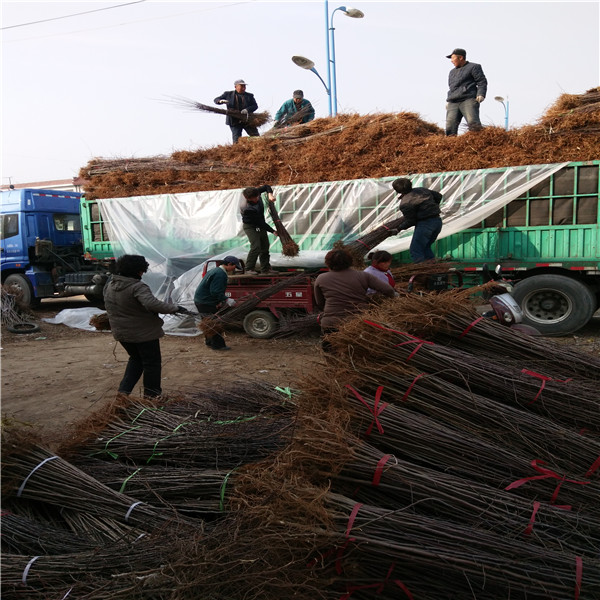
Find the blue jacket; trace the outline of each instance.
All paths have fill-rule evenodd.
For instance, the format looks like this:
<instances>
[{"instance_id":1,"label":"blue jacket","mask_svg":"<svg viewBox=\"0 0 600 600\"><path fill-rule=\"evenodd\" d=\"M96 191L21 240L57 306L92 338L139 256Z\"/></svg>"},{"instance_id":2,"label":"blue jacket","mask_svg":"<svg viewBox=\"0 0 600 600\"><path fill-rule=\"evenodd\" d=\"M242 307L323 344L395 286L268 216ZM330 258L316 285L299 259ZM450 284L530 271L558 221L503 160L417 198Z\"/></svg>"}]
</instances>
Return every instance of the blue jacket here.
<instances>
[{"instance_id":1,"label":"blue jacket","mask_svg":"<svg viewBox=\"0 0 600 600\"><path fill-rule=\"evenodd\" d=\"M487 87L487 81L480 64L467 62L461 67L456 67L450 71L448 80L449 84L449 90L447 98L447 102L460 102L467 99L479 96L486 97Z\"/></svg>"},{"instance_id":2,"label":"blue jacket","mask_svg":"<svg viewBox=\"0 0 600 600\"><path fill-rule=\"evenodd\" d=\"M220 267L217 267L212 269L205 275L195 292L194 299L195 304L211 305L215 307L227 299L225 292L228 281L228 275L226 271Z\"/></svg>"},{"instance_id":3,"label":"blue jacket","mask_svg":"<svg viewBox=\"0 0 600 600\"><path fill-rule=\"evenodd\" d=\"M240 110L246 109L250 114L259 109L253 94L246 92L240 94L233 90L231 91L226 91L222 94L214 99L215 104L219 104L219 100L227 100L227 109ZM247 125L247 123L227 114L226 121L226 125L234 126Z\"/></svg>"},{"instance_id":4,"label":"blue jacket","mask_svg":"<svg viewBox=\"0 0 600 600\"><path fill-rule=\"evenodd\" d=\"M279 122L283 119L283 125L286 119L290 117L300 110L306 107L310 107L307 113L299 122L302 123L306 123L314 119L315 115L314 109L309 101L303 98L298 109L293 99L290 99L283 103L283 104L277 112L275 116L275 122Z\"/></svg>"}]
</instances>

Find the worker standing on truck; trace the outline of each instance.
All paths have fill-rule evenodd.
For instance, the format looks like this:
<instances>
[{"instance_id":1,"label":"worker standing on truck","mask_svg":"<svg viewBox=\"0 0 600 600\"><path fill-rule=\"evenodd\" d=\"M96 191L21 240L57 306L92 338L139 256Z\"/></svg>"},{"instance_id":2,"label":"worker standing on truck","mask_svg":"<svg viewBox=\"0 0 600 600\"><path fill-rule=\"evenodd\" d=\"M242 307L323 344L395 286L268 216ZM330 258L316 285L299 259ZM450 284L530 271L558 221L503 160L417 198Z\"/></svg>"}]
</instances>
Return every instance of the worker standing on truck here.
<instances>
[{"instance_id":1,"label":"worker standing on truck","mask_svg":"<svg viewBox=\"0 0 600 600\"><path fill-rule=\"evenodd\" d=\"M371 273L356 270L351 268L353 261L352 255L345 249L336 249L328 252L325 257L325 264L330 270L321 274L314 280L314 295L317 306L323 311L320 320L322 336L322 349L328 353L332 348L326 338L327 334L335 332L342 321L347 317L369 305L368 289L371 288L389 297L393 297L397 295L394 288Z\"/></svg>"},{"instance_id":2,"label":"worker standing on truck","mask_svg":"<svg viewBox=\"0 0 600 600\"><path fill-rule=\"evenodd\" d=\"M163 321L158 314L188 313L185 308L174 304L160 301L153 295L148 285L141 281L142 275L147 271L149 264L142 255L123 255L115 262L114 273L104 288L103 295L113 337L123 346L129 356L124 376L119 385L118 392L127 395L131 393L143 374L144 397L156 397L161 395L161 369L162 363L159 338L164 336Z\"/></svg>"},{"instance_id":3,"label":"worker standing on truck","mask_svg":"<svg viewBox=\"0 0 600 600\"><path fill-rule=\"evenodd\" d=\"M229 274L233 273L236 268L242 270L242 266L239 260L233 256L227 256L222 260L217 261L217 266L206 273L196 290L194 296L194 302L198 311L202 317L206 317L215 313L225 304L231 306L235 306L235 300L226 296L225 293L227 286ZM221 351L230 350L221 334L217 333L210 335L205 334L205 342L212 350Z\"/></svg>"},{"instance_id":4,"label":"worker standing on truck","mask_svg":"<svg viewBox=\"0 0 600 600\"><path fill-rule=\"evenodd\" d=\"M442 229L442 220L440 216L440 203L443 197L439 192L425 188L413 188L410 179L400 178L393 181L392 188L398 193L401 200L400 209L406 221L404 228L415 226L409 250L412 262L417 263L436 260L431 248Z\"/></svg>"},{"instance_id":5,"label":"worker standing on truck","mask_svg":"<svg viewBox=\"0 0 600 600\"><path fill-rule=\"evenodd\" d=\"M275 123L277 127L282 127L300 123L307 123L314 119L315 115L314 109L309 101L304 98L304 94L302 90L295 90L291 99L285 101L275 115ZM298 119L293 117L302 110L302 117Z\"/></svg>"},{"instance_id":6,"label":"worker standing on truck","mask_svg":"<svg viewBox=\"0 0 600 600\"><path fill-rule=\"evenodd\" d=\"M248 120L248 115L256 111L258 106L253 94L246 92L246 84L244 80L239 79L234 82L234 90L224 92L219 96L214 99L215 104L221 105L222 104L227 105L227 108L239 111L245 116L245 120L241 120L233 116L228 114L226 118L226 124L229 125L232 133L232 140L234 145L242 135L242 131L246 131L249 136L260 136L256 126L249 125Z\"/></svg>"},{"instance_id":7,"label":"worker standing on truck","mask_svg":"<svg viewBox=\"0 0 600 600\"><path fill-rule=\"evenodd\" d=\"M463 117L467 120L469 131L477 131L483 129L479 116L480 104L484 101L487 90L487 81L480 64L466 61L466 51L461 48L456 48L447 56L455 67L450 71L448 80L449 86L446 109L446 136L457 136L459 125Z\"/></svg>"},{"instance_id":8,"label":"worker standing on truck","mask_svg":"<svg viewBox=\"0 0 600 600\"><path fill-rule=\"evenodd\" d=\"M250 243L250 248L246 262L246 272L257 275L256 265L258 259L262 275L275 273L271 270L268 233L278 236L277 232L265 222L264 211L265 207L261 197L264 192L268 193L268 202L276 202L271 186L264 185L260 187L249 187L244 189L242 193L245 201L241 208L243 227L244 232Z\"/></svg>"}]
</instances>

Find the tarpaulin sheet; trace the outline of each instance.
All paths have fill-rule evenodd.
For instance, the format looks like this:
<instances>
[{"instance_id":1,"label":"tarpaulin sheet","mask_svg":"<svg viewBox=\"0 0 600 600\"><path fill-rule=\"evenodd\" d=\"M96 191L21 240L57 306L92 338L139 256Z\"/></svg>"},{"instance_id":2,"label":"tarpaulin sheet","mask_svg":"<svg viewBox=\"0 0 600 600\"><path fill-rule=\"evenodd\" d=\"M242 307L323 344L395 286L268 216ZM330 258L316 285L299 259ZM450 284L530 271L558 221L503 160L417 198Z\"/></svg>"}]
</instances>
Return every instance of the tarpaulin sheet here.
<instances>
[{"instance_id":1,"label":"tarpaulin sheet","mask_svg":"<svg viewBox=\"0 0 600 600\"><path fill-rule=\"evenodd\" d=\"M144 279L159 298L176 302L193 309L193 294L201 278L203 263L210 258L222 258L229 253L245 260L248 250L247 241L243 233L240 208L244 200L240 189L219 191L143 196L98 200L103 220L109 224L112 239L119 242L122 253L144 255L151 265ZM390 186L395 177L386 178L278 186L274 186L278 213L288 231L301 248L299 256L292 258L282 256L280 242L274 237L271 252L271 264L275 267L323 267L324 255L338 239L347 243L400 216L398 196ZM408 176L415 187L427 187L441 192L443 226L440 239L475 225L550 176L569 163L552 164ZM408 249L412 233L410 229L388 239L377 247L393 254ZM271 221L266 210L266 220Z\"/></svg>"}]
</instances>

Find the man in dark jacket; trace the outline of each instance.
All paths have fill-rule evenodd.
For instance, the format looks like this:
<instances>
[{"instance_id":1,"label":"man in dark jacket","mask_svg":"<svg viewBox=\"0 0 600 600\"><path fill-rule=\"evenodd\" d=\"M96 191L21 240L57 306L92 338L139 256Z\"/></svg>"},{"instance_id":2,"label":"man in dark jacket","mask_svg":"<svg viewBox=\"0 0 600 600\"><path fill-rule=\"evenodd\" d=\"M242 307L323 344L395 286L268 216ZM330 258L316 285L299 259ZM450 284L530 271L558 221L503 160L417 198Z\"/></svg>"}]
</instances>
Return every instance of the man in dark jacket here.
<instances>
[{"instance_id":1,"label":"man in dark jacket","mask_svg":"<svg viewBox=\"0 0 600 600\"><path fill-rule=\"evenodd\" d=\"M439 192L425 188L413 188L410 179L400 178L392 182L392 187L401 197L400 209L406 221L405 228L415 226L409 250L412 261L418 263L435 258L431 248L442 229L442 221L440 215L440 203L443 197Z\"/></svg>"},{"instance_id":2,"label":"man in dark jacket","mask_svg":"<svg viewBox=\"0 0 600 600\"><path fill-rule=\"evenodd\" d=\"M248 124L248 115L256 111L258 106L253 94L246 92L246 84L244 80L239 79L234 82L235 89L231 91L226 91L222 94L214 99L214 103L227 105L228 109L238 110L246 116L244 121L230 115L226 116L226 124L229 125L232 132L233 143L236 143L242 135L242 131L245 130L249 136L260 136L257 127Z\"/></svg>"},{"instance_id":3,"label":"man in dark jacket","mask_svg":"<svg viewBox=\"0 0 600 600\"><path fill-rule=\"evenodd\" d=\"M245 188L242 193L246 202L241 208L242 219L244 232L250 243L250 248L246 262L246 272L256 273L256 263L259 259L262 274L271 274L268 232L277 236L277 232L265 222L264 211L265 207L261 197L264 192L268 192L268 200L273 203L275 199L271 186L265 185L257 188L253 187Z\"/></svg>"},{"instance_id":4,"label":"man in dark jacket","mask_svg":"<svg viewBox=\"0 0 600 600\"><path fill-rule=\"evenodd\" d=\"M217 267L212 269L206 273L196 290L194 296L194 303L199 313L203 317L216 313L219 308L225 304L232 306L235 305L235 301L225 295L228 281L228 276L237 268L241 270L242 268L240 261L234 256L227 256L221 261L217 261ZM205 334L206 345L214 350L221 351L230 349L226 344L222 335L218 333L211 335Z\"/></svg>"},{"instance_id":5,"label":"man in dark jacket","mask_svg":"<svg viewBox=\"0 0 600 600\"><path fill-rule=\"evenodd\" d=\"M141 281L142 275L147 271L149 264L142 255L123 255L115 262L115 272L104 288L104 300L113 336L123 347L129 356L124 376L119 385L119 393L129 395L143 374L144 397L156 397L161 395L161 354L159 340L164 334L162 327L163 321L158 314L187 313L186 309L174 304L160 301L152 293L148 285Z\"/></svg>"},{"instance_id":6,"label":"man in dark jacket","mask_svg":"<svg viewBox=\"0 0 600 600\"><path fill-rule=\"evenodd\" d=\"M449 72L449 90L447 98L446 115L446 136L457 135L459 124L464 116L466 120L470 131L476 131L482 128L479 116L480 103L484 101L487 90L487 80L480 65L466 61L466 50L456 47L448 57L451 61L455 68Z\"/></svg>"}]
</instances>

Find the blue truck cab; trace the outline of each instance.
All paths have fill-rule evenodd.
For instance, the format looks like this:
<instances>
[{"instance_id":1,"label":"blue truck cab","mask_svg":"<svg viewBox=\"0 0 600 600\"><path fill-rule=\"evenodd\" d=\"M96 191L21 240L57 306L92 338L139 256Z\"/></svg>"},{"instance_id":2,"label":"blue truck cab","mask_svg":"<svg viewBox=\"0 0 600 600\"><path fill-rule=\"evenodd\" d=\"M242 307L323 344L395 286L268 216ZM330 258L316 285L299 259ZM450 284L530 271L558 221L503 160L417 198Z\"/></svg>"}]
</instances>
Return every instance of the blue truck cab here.
<instances>
[{"instance_id":1,"label":"blue truck cab","mask_svg":"<svg viewBox=\"0 0 600 600\"><path fill-rule=\"evenodd\" d=\"M81 192L34 189L14 189L1 192L1 258L0 263L2 284L17 289L24 304L35 305L43 298L78 295L84 294L90 300L100 300L106 276L98 264L92 264L83 258L83 249L80 210Z\"/></svg>"}]
</instances>

